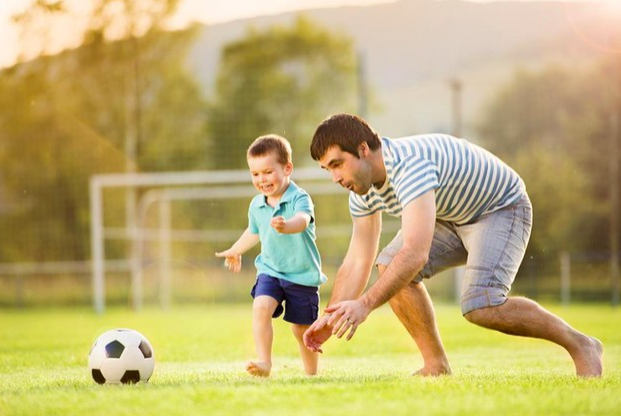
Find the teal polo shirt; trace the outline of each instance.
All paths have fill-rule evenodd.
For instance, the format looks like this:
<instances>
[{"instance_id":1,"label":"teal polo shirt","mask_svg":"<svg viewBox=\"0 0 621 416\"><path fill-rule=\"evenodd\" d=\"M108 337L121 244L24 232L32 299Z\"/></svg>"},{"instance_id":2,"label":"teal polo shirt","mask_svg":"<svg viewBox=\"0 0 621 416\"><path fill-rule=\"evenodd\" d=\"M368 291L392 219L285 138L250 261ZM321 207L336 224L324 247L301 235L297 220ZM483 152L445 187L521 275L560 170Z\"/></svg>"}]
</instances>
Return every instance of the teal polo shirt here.
<instances>
[{"instance_id":1,"label":"teal polo shirt","mask_svg":"<svg viewBox=\"0 0 621 416\"><path fill-rule=\"evenodd\" d=\"M266 197L261 194L254 197L249 208L249 230L254 234L258 234L261 242L261 251L255 260L257 275L263 274L287 280L294 283L307 286L318 286L328 280L321 270L321 258L316 244L314 212L314 206L308 193L291 181L276 207L271 207L266 201ZM271 217L282 216L287 220L299 212L310 214L311 221L306 229L300 233L290 234L281 234L270 226Z\"/></svg>"}]
</instances>

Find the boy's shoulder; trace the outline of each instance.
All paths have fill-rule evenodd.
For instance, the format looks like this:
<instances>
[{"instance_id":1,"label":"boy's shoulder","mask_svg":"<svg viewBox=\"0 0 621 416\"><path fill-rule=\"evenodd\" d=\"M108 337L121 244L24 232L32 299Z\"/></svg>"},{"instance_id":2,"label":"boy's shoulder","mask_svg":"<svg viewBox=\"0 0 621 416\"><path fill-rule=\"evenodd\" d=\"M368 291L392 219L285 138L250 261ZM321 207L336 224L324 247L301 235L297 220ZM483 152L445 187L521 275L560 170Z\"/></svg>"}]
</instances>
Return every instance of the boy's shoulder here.
<instances>
[{"instance_id":1,"label":"boy's shoulder","mask_svg":"<svg viewBox=\"0 0 621 416\"><path fill-rule=\"evenodd\" d=\"M296 193L305 194L303 195L308 195L308 192L296 183L295 181L291 180L289 185L291 190Z\"/></svg>"},{"instance_id":2,"label":"boy's shoulder","mask_svg":"<svg viewBox=\"0 0 621 416\"><path fill-rule=\"evenodd\" d=\"M304 189L298 185L292 180L291 179L289 186L289 187L286 192L287 200L297 200L301 198L306 198L310 199L311 198L309 193Z\"/></svg>"},{"instance_id":3,"label":"boy's shoulder","mask_svg":"<svg viewBox=\"0 0 621 416\"><path fill-rule=\"evenodd\" d=\"M258 194L253 197L253 198L250 203L249 208L251 210L256 209L262 206L266 205L266 203L265 196L262 194Z\"/></svg>"}]
</instances>

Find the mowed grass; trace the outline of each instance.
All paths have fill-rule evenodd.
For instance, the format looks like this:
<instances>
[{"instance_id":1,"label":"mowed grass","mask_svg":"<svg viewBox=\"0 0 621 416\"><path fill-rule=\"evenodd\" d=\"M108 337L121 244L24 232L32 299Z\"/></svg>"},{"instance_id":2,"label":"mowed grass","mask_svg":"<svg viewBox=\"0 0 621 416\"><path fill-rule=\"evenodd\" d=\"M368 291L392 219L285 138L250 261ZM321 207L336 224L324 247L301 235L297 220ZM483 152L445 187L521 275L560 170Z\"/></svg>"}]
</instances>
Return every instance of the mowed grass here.
<instances>
[{"instance_id":1,"label":"mowed grass","mask_svg":"<svg viewBox=\"0 0 621 416\"><path fill-rule=\"evenodd\" d=\"M334 338L329 341L321 358L321 374L315 377L304 377L297 346L287 324L280 320L275 321L274 363L273 376L268 379L252 379L243 369L246 360L254 357L251 329L251 305L179 306L168 312L150 308L137 314L123 309L112 309L100 317L87 309L49 309L0 312L0 415L325 415L329 414L374 415L621 415L621 310L602 305L549 308L575 327L601 339L605 346L605 375L600 379L580 379L574 376L573 365L567 353L559 347L543 341L512 337L475 327L464 320L455 305L437 305L437 317L454 373L451 377L425 378L410 376L423 363L413 343L387 306L375 311L350 342ZM94 340L101 332L118 327L134 328L147 336L156 350L156 370L149 384L97 386L87 370L87 355Z\"/></svg>"}]
</instances>

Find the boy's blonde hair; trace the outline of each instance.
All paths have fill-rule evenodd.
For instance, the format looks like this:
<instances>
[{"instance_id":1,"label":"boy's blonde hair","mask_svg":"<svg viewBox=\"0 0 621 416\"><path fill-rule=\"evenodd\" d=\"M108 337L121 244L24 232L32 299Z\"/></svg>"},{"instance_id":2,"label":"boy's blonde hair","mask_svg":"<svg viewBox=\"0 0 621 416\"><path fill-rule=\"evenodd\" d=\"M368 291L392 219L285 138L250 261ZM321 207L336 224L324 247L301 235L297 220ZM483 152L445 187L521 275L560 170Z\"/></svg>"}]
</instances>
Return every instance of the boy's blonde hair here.
<instances>
[{"instance_id":1,"label":"boy's blonde hair","mask_svg":"<svg viewBox=\"0 0 621 416\"><path fill-rule=\"evenodd\" d=\"M256 138L247 151L247 158L254 157L263 156L271 152L275 153L277 157L277 160L280 164L285 165L292 162L292 151L290 143L285 138L275 134L269 134Z\"/></svg>"}]
</instances>

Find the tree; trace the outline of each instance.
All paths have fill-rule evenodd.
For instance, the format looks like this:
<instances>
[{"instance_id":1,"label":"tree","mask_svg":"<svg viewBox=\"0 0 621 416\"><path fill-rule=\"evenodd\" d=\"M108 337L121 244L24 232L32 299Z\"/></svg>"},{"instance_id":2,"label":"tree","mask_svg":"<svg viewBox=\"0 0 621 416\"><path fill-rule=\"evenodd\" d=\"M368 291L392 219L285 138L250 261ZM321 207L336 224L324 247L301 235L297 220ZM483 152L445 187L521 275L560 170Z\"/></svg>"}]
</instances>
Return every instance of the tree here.
<instances>
[{"instance_id":1,"label":"tree","mask_svg":"<svg viewBox=\"0 0 621 416\"><path fill-rule=\"evenodd\" d=\"M11 244L0 245L0 262L24 261L77 260L89 258L89 225L88 180L92 174L124 171L128 160L124 145L129 126L139 132L135 139L139 150L128 162L139 168L151 170L191 169L200 166L203 134L204 106L196 81L185 70L184 59L196 29L171 34L162 32L161 28L176 4L176 0L123 1L101 0L96 3L82 47L53 56L44 56L0 72L0 192L3 208L0 217L0 234L15 236ZM52 15L39 12L48 2L39 0L21 21L28 27L44 27ZM122 222L124 217L122 211L106 213ZM64 8L54 6L51 11L61 14ZM125 250L120 244L116 251Z\"/></svg>"},{"instance_id":2,"label":"tree","mask_svg":"<svg viewBox=\"0 0 621 416\"><path fill-rule=\"evenodd\" d=\"M355 104L355 71L356 59L352 42L349 38L327 31L302 16L290 27L275 26L263 31L250 29L244 38L229 44L224 48L217 78L216 96L209 107L208 136L210 145L209 150L213 168L246 168L244 152L253 139L263 134L274 133L282 135L291 141L298 163L305 158L312 133L317 124L331 111L351 111Z\"/></svg>"},{"instance_id":3,"label":"tree","mask_svg":"<svg viewBox=\"0 0 621 416\"><path fill-rule=\"evenodd\" d=\"M608 201L610 174L607 154L611 152L609 114L613 105L604 73L610 73L611 62L604 62L581 71L574 68L553 67L537 72L518 71L512 82L506 85L490 102L483 116L479 131L484 144L517 170L524 178L534 206L534 223L529 252L556 260L559 251L608 251L608 238L601 239L602 234L607 236L609 208Z\"/></svg>"}]
</instances>

